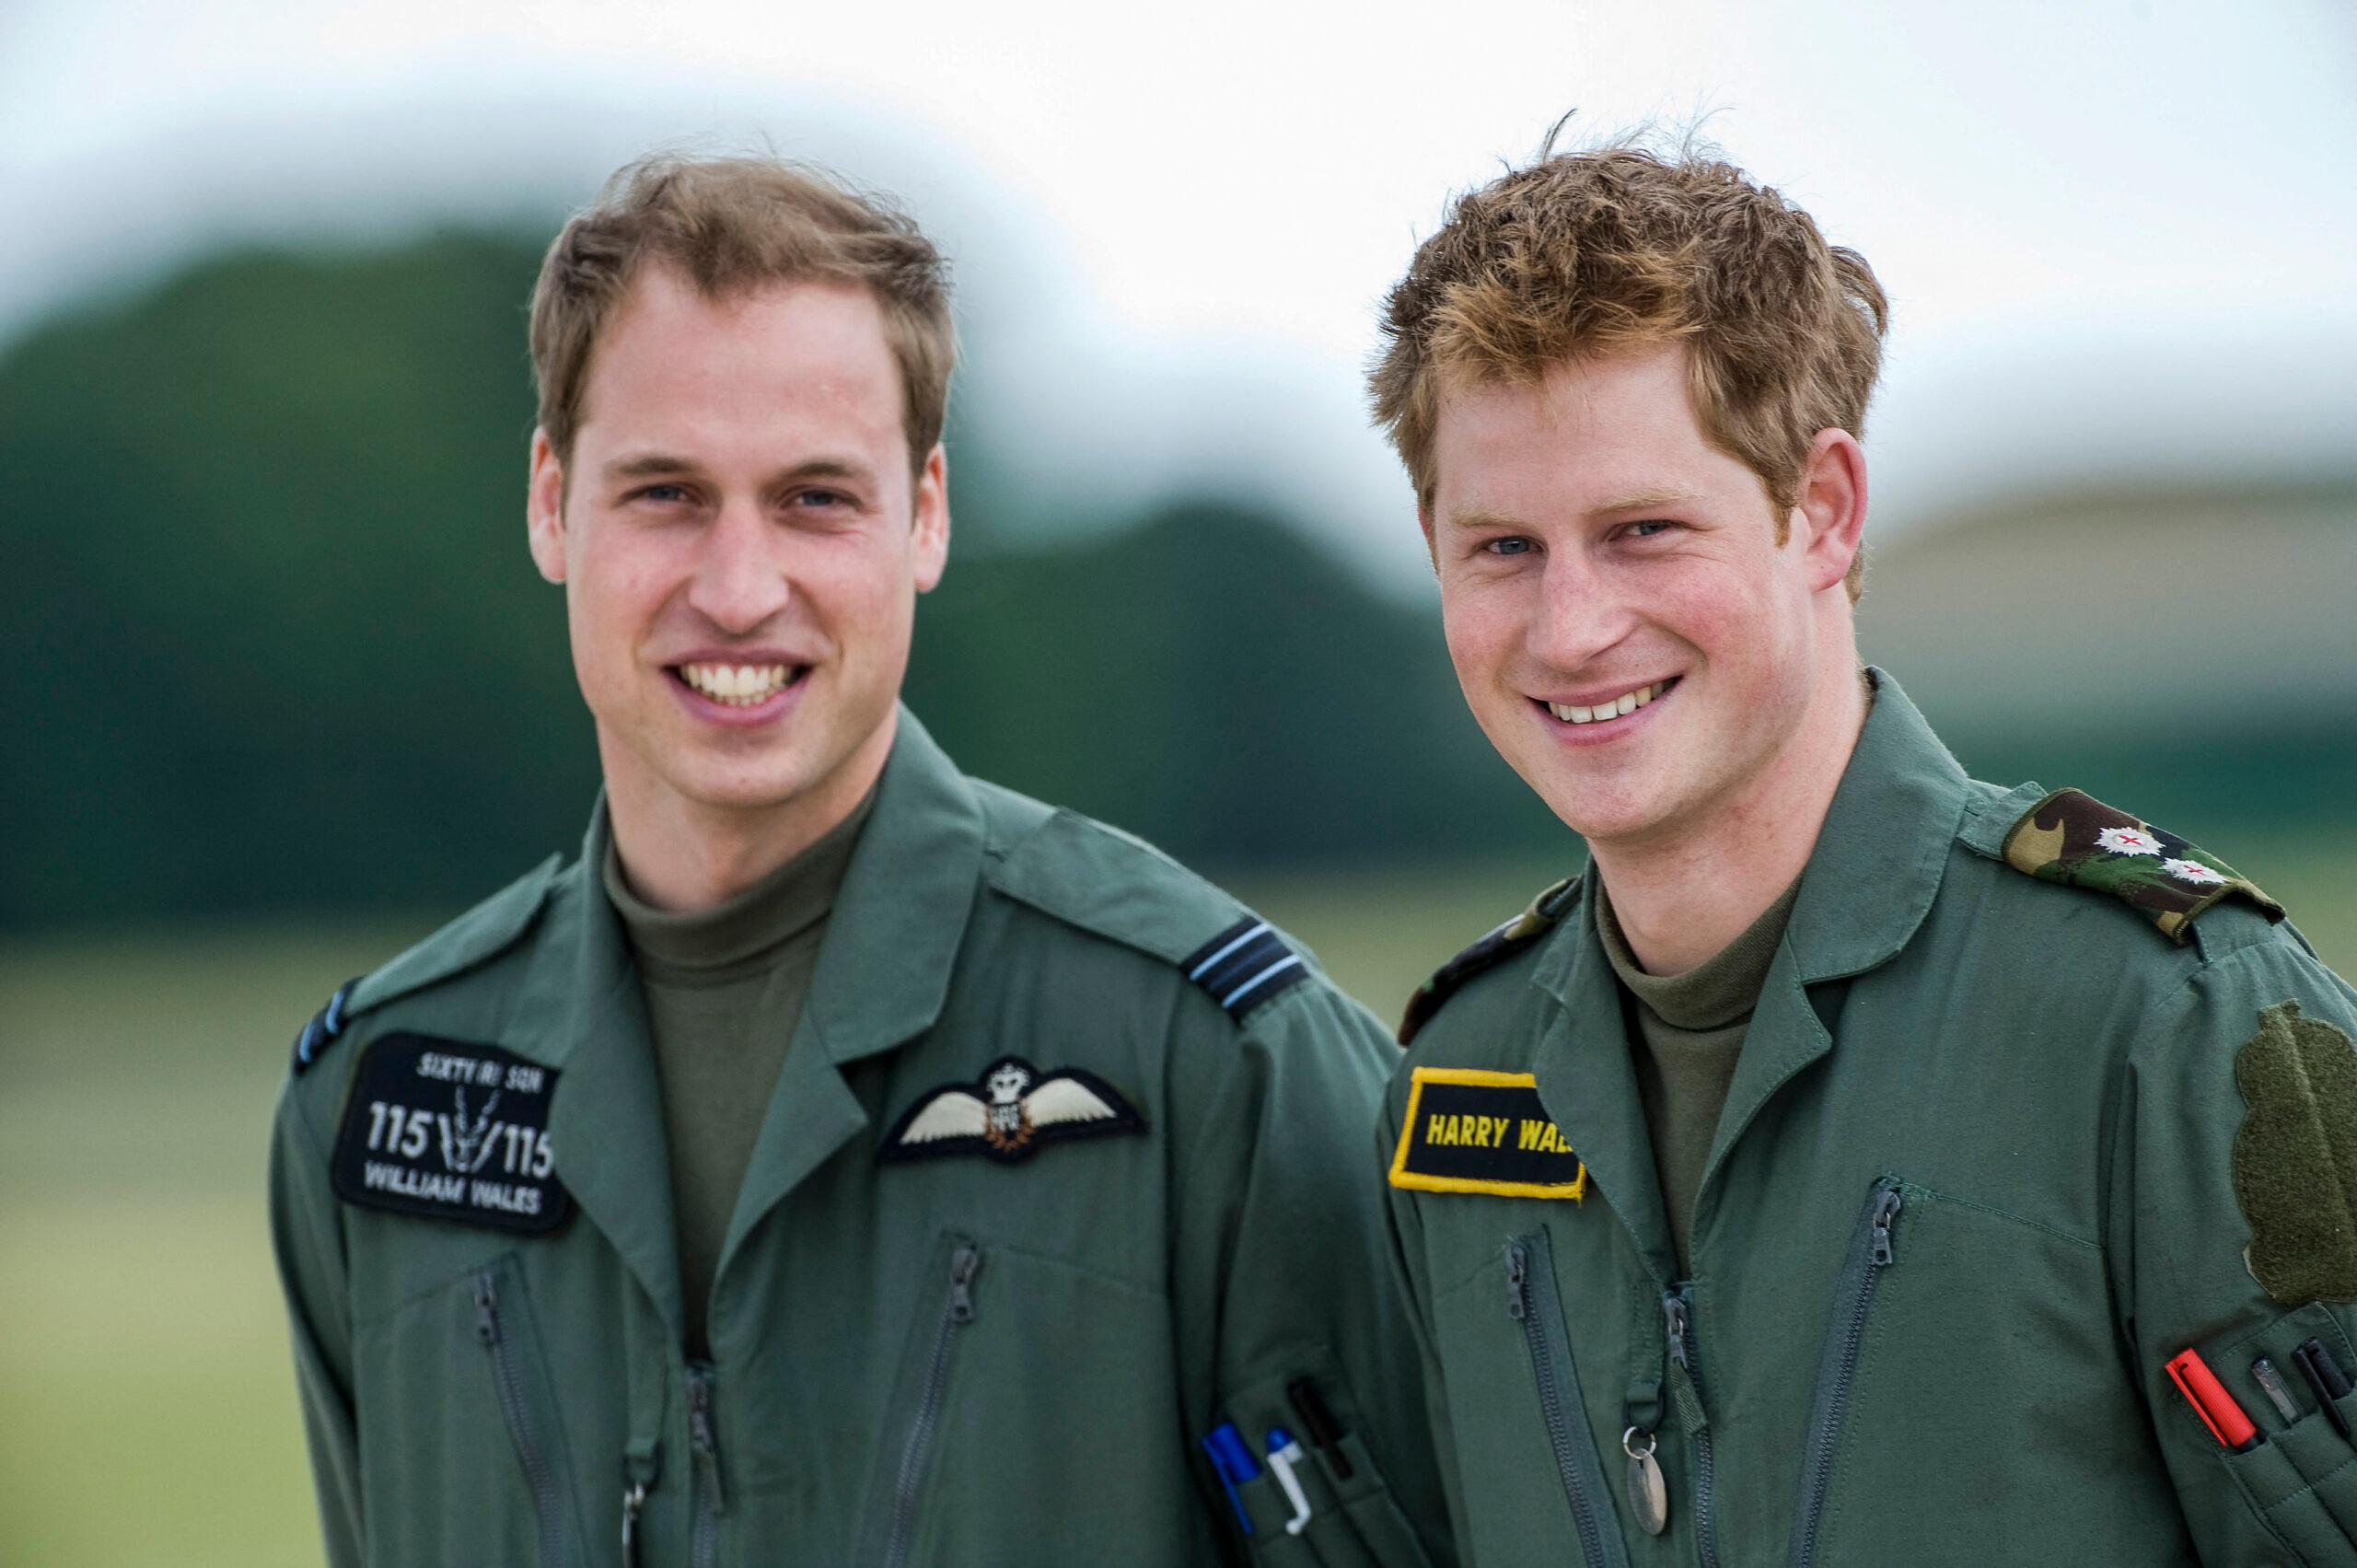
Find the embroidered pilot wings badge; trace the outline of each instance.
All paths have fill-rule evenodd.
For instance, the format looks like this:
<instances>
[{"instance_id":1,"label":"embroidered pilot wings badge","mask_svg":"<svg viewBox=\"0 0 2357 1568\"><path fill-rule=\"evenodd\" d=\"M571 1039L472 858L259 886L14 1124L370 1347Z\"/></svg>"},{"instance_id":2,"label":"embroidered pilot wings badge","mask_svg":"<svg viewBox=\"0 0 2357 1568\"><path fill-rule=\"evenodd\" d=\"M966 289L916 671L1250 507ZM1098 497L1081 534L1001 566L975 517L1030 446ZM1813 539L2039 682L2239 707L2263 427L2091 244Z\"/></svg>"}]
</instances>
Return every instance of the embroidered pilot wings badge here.
<instances>
[{"instance_id":1,"label":"embroidered pilot wings badge","mask_svg":"<svg viewBox=\"0 0 2357 1568\"><path fill-rule=\"evenodd\" d=\"M1020 1058L1005 1057L993 1063L977 1083L946 1085L920 1098L888 1133L877 1158L888 1162L975 1152L1006 1164L1028 1159L1044 1144L1108 1133L1143 1132L1144 1124L1140 1113L1116 1088L1084 1069L1062 1069L1043 1073Z\"/></svg>"}]
</instances>

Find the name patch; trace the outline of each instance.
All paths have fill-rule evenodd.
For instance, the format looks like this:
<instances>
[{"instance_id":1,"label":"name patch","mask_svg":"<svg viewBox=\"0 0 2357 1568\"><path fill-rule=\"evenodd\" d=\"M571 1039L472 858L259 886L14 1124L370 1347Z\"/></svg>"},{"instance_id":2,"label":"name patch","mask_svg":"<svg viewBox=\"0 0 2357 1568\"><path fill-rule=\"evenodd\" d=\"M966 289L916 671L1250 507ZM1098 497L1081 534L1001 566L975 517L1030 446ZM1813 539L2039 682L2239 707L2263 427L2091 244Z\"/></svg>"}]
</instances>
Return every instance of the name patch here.
<instances>
[{"instance_id":1,"label":"name patch","mask_svg":"<svg viewBox=\"0 0 2357 1568\"><path fill-rule=\"evenodd\" d=\"M547 1127L550 1101L558 1073L500 1048L400 1032L371 1042L355 1072L331 1163L332 1186L346 1203L528 1235L552 1232L569 1216L573 1201L555 1174Z\"/></svg>"},{"instance_id":2,"label":"name patch","mask_svg":"<svg viewBox=\"0 0 2357 1568\"><path fill-rule=\"evenodd\" d=\"M1395 1187L1434 1191L1578 1200L1585 1197L1586 1176L1584 1165L1541 1105L1532 1074L1419 1066L1413 1070L1401 1132L1388 1179Z\"/></svg>"}]
</instances>

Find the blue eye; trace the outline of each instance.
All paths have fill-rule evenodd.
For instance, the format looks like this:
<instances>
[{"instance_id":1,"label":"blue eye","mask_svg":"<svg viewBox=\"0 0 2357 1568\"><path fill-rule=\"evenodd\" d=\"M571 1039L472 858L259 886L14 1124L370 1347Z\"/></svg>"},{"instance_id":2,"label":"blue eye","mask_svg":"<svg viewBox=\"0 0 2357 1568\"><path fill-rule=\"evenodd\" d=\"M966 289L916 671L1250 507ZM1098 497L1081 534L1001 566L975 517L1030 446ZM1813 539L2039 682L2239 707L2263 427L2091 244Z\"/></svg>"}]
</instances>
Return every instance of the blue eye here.
<instances>
[{"instance_id":1,"label":"blue eye","mask_svg":"<svg viewBox=\"0 0 2357 1568\"><path fill-rule=\"evenodd\" d=\"M1678 525L1666 520L1646 520L1631 525L1629 530L1632 536L1640 538L1651 538Z\"/></svg>"},{"instance_id":2,"label":"blue eye","mask_svg":"<svg viewBox=\"0 0 2357 1568\"><path fill-rule=\"evenodd\" d=\"M1503 556L1516 556L1527 552L1535 547L1533 541L1523 536L1509 536L1491 541L1486 548L1492 553Z\"/></svg>"}]
</instances>

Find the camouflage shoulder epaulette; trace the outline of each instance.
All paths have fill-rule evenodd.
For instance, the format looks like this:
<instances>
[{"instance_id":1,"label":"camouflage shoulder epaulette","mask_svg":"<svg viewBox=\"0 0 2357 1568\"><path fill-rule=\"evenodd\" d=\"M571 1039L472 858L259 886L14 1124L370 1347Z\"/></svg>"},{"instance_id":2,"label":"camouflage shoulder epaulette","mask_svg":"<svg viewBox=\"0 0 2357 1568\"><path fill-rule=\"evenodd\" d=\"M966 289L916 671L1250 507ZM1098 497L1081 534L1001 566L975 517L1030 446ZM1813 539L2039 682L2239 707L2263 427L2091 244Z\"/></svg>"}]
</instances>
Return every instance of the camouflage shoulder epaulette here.
<instances>
[{"instance_id":1,"label":"camouflage shoulder epaulette","mask_svg":"<svg viewBox=\"0 0 2357 1568\"><path fill-rule=\"evenodd\" d=\"M2112 893L2140 912L2178 946L2190 942L2192 922L2211 907L2234 895L2247 900L2272 923L2285 918L2282 906L2230 866L2180 837L2103 804L2079 791L2068 788L2052 792L2026 812L2004 835L2002 858L2018 870L2043 880Z\"/></svg>"},{"instance_id":2,"label":"camouflage shoulder epaulette","mask_svg":"<svg viewBox=\"0 0 2357 1568\"><path fill-rule=\"evenodd\" d=\"M1547 888L1520 913L1478 940L1444 964L1408 1001L1398 1032L1398 1040L1405 1048L1456 991L1478 974L1500 963L1553 928L1581 882L1576 874Z\"/></svg>"}]
</instances>

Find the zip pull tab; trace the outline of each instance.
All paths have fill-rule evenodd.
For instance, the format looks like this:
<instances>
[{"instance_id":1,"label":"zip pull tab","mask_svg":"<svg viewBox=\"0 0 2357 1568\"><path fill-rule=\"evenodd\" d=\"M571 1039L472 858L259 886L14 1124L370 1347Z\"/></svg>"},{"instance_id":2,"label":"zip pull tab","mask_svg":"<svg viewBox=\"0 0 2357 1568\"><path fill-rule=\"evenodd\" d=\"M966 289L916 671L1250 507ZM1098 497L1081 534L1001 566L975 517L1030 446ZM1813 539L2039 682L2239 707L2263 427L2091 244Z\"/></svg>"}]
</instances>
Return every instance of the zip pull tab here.
<instances>
[{"instance_id":1,"label":"zip pull tab","mask_svg":"<svg viewBox=\"0 0 2357 1568\"><path fill-rule=\"evenodd\" d=\"M1622 1445L1628 1462L1624 1486L1633 1516L1647 1536L1659 1536L1666 1530L1669 1515L1667 1486L1655 1452L1657 1446L1656 1434L1632 1425L1624 1432Z\"/></svg>"},{"instance_id":2,"label":"zip pull tab","mask_svg":"<svg viewBox=\"0 0 2357 1568\"><path fill-rule=\"evenodd\" d=\"M1509 1291L1508 1309L1510 1319L1520 1322L1527 1316L1527 1263L1526 1251L1519 1243L1508 1245L1506 1251L1507 1273Z\"/></svg>"},{"instance_id":3,"label":"zip pull tab","mask_svg":"<svg viewBox=\"0 0 2357 1568\"><path fill-rule=\"evenodd\" d=\"M623 1562L627 1568L638 1568L637 1531L639 1520L647 1494L647 1486L642 1482L633 1482L624 1489L622 1496L621 1543Z\"/></svg>"},{"instance_id":4,"label":"zip pull tab","mask_svg":"<svg viewBox=\"0 0 2357 1568\"><path fill-rule=\"evenodd\" d=\"M689 1420L691 1447L705 1480L714 1514L725 1512L726 1506L713 1406L714 1400L711 1373L698 1366L688 1372Z\"/></svg>"},{"instance_id":5,"label":"zip pull tab","mask_svg":"<svg viewBox=\"0 0 2357 1568\"><path fill-rule=\"evenodd\" d=\"M486 1346L495 1345L499 1337L496 1295L492 1275L487 1271L475 1278L473 1291L477 1310L476 1330L479 1341Z\"/></svg>"},{"instance_id":6,"label":"zip pull tab","mask_svg":"<svg viewBox=\"0 0 2357 1568\"><path fill-rule=\"evenodd\" d=\"M1690 1375L1691 1369L1687 1338L1688 1329L1687 1308L1682 1299L1675 1294L1666 1294L1663 1302L1669 1355L1674 1364Z\"/></svg>"},{"instance_id":7,"label":"zip pull tab","mask_svg":"<svg viewBox=\"0 0 2357 1568\"><path fill-rule=\"evenodd\" d=\"M1871 1263L1875 1268L1889 1266L1895 1258L1892 1237L1892 1224L1902 1205L1901 1193L1895 1188L1884 1190L1877 1199L1871 1221Z\"/></svg>"},{"instance_id":8,"label":"zip pull tab","mask_svg":"<svg viewBox=\"0 0 2357 1568\"><path fill-rule=\"evenodd\" d=\"M638 1568L638 1527L647 1496L659 1475L660 1453L656 1445L633 1441L624 1453L621 1533L622 1558L625 1568Z\"/></svg>"},{"instance_id":9,"label":"zip pull tab","mask_svg":"<svg viewBox=\"0 0 2357 1568\"><path fill-rule=\"evenodd\" d=\"M950 1278L951 1287L949 1315L951 1322L962 1324L971 1321L975 1316L970 1285L979 1267L979 1251L970 1245L958 1247L953 1256Z\"/></svg>"}]
</instances>

